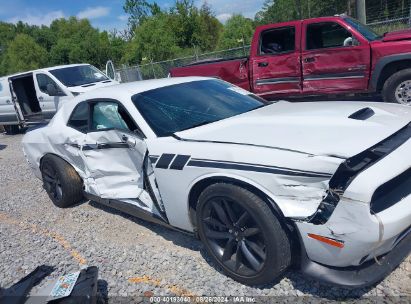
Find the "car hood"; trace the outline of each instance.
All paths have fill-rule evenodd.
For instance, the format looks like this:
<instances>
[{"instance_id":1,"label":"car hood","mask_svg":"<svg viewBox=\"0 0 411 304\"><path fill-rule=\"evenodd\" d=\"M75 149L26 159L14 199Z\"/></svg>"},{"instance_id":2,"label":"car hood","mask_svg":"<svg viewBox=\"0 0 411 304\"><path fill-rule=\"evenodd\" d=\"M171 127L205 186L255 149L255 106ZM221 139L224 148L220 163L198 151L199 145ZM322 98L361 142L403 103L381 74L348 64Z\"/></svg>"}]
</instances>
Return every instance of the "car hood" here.
<instances>
[{"instance_id":1,"label":"car hood","mask_svg":"<svg viewBox=\"0 0 411 304\"><path fill-rule=\"evenodd\" d=\"M411 30L409 29L404 29L406 30L402 30L390 32L386 33L383 38L382 41L386 42L389 41L408 40L411 39Z\"/></svg>"},{"instance_id":2,"label":"car hood","mask_svg":"<svg viewBox=\"0 0 411 304\"><path fill-rule=\"evenodd\" d=\"M411 108L406 106L378 103L348 102L314 102L292 103L281 101L271 105L206 125L176 133L178 137L189 140L256 145L265 147L290 150L315 155L323 155L347 158L357 154L365 150L391 135L409 123L411 119Z\"/></svg>"},{"instance_id":3,"label":"car hood","mask_svg":"<svg viewBox=\"0 0 411 304\"><path fill-rule=\"evenodd\" d=\"M112 80L107 80L105 81L92 83L79 86L68 87L68 90L72 92L79 93L84 93L95 89L109 86L119 84L119 82Z\"/></svg>"}]
</instances>

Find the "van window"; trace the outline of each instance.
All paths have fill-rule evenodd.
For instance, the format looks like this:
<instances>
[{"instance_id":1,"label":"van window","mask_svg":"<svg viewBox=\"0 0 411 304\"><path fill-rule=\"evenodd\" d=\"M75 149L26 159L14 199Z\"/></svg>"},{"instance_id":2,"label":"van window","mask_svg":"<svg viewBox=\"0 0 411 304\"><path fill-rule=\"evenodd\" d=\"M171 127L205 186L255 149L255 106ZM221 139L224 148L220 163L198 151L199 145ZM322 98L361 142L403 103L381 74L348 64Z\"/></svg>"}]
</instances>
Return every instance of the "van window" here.
<instances>
[{"instance_id":1,"label":"van window","mask_svg":"<svg viewBox=\"0 0 411 304\"><path fill-rule=\"evenodd\" d=\"M83 133L87 133L88 129L89 107L88 103L86 102L82 102L76 106L71 115L67 125Z\"/></svg>"},{"instance_id":2,"label":"van window","mask_svg":"<svg viewBox=\"0 0 411 304\"><path fill-rule=\"evenodd\" d=\"M48 75L44 74L37 74L36 77L40 91L46 94L48 94L47 89L47 85L49 84L53 85L56 89L57 91L57 95L55 96L64 96L66 95L53 79L51 79Z\"/></svg>"},{"instance_id":3,"label":"van window","mask_svg":"<svg viewBox=\"0 0 411 304\"><path fill-rule=\"evenodd\" d=\"M261 34L260 47L260 54L275 54L293 51L295 50L295 27L284 27L282 28L278 28L265 31Z\"/></svg>"},{"instance_id":4,"label":"van window","mask_svg":"<svg viewBox=\"0 0 411 304\"><path fill-rule=\"evenodd\" d=\"M307 41L307 50L316 49L336 47L340 47L352 45L352 36L350 32L337 23L333 22L325 22L319 23L309 24L307 28L307 33L306 37Z\"/></svg>"}]
</instances>

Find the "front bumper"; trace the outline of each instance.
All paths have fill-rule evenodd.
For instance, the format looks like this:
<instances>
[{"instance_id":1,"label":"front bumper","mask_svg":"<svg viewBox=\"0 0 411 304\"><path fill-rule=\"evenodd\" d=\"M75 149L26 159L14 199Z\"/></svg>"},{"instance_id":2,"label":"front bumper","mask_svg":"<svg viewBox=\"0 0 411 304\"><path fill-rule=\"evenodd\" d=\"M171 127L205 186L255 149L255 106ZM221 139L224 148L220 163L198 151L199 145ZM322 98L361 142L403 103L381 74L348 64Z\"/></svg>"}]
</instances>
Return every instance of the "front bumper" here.
<instances>
[{"instance_id":1,"label":"front bumper","mask_svg":"<svg viewBox=\"0 0 411 304\"><path fill-rule=\"evenodd\" d=\"M371 260L359 266L339 267L326 266L315 262L309 259L303 247L301 259L301 271L305 274L317 280L330 284L352 289L366 287L374 284L382 280L400 264L409 254L411 250L411 229L407 229L406 233L393 249L388 253L378 258L378 264L375 260Z\"/></svg>"},{"instance_id":2,"label":"front bumper","mask_svg":"<svg viewBox=\"0 0 411 304\"><path fill-rule=\"evenodd\" d=\"M325 224L316 224L305 221L299 221L295 223L301 236L302 242L306 250L309 259L323 265L334 267L341 267L358 266L390 251L397 245L398 237L404 233L411 225L411 191L409 182L401 184L397 183L397 187L390 188L395 192L388 196L382 196L383 200L393 200L391 204L375 213L371 211L370 206L374 195L379 188L399 176L405 173L407 180L411 180L409 153L411 149L411 140L407 140L405 143L376 163L357 175L341 197L333 213ZM335 239L344 243L343 248L334 247L323 243L309 237L309 234L314 234L329 238Z\"/></svg>"}]
</instances>

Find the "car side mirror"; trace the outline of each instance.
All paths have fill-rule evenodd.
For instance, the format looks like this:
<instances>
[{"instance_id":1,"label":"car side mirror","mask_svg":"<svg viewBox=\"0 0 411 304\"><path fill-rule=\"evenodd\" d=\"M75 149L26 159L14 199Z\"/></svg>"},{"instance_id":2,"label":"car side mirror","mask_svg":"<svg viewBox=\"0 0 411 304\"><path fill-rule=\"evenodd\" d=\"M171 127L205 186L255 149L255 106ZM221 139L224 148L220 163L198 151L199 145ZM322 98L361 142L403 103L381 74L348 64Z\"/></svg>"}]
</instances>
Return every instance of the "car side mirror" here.
<instances>
[{"instance_id":1,"label":"car side mirror","mask_svg":"<svg viewBox=\"0 0 411 304\"><path fill-rule=\"evenodd\" d=\"M53 84L49 83L46 87L47 93L49 96L57 96L58 94L58 92L56 88Z\"/></svg>"},{"instance_id":2,"label":"car side mirror","mask_svg":"<svg viewBox=\"0 0 411 304\"><path fill-rule=\"evenodd\" d=\"M352 45L355 46L359 46L360 44L361 43L357 40L359 39L356 39L354 36L352 39Z\"/></svg>"}]
</instances>

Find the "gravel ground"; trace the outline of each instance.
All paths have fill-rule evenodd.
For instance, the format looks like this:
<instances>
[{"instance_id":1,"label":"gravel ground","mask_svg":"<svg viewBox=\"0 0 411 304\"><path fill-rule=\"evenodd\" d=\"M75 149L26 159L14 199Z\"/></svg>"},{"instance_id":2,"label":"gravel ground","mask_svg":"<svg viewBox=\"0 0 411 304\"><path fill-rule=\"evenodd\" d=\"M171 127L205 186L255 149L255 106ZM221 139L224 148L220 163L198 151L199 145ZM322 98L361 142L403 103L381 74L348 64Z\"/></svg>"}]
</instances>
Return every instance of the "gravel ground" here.
<instances>
[{"instance_id":1,"label":"gravel ground","mask_svg":"<svg viewBox=\"0 0 411 304\"><path fill-rule=\"evenodd\" d=\"M281 281L264 288L254 288L242 285L225 276L209 259L202 244L193 237L136 219L92 202L87 202L69 209L59 209L52 204L42 187L40 181L35 178L26 163L21 148L21 135L11 136L0 134L0 287L7 287L14 283L39 265L45 264L57 267L52 277L77 270L82 265L96 265L99 269L99 299L113 303L118 302L118 296L145 299L150 295L206 296L275 296L279 299L294 302L301 297L302 302L314 301L362 299L366 302L372 302L386 295L385 302L397 302L402 296L411 299L411 257L402 263L392 274L379 284L371 288L350 291L323 285L304 277L296 270L290 270ZM255 298L273 300L268 297Z\"/></svg>"}]
</instances>

